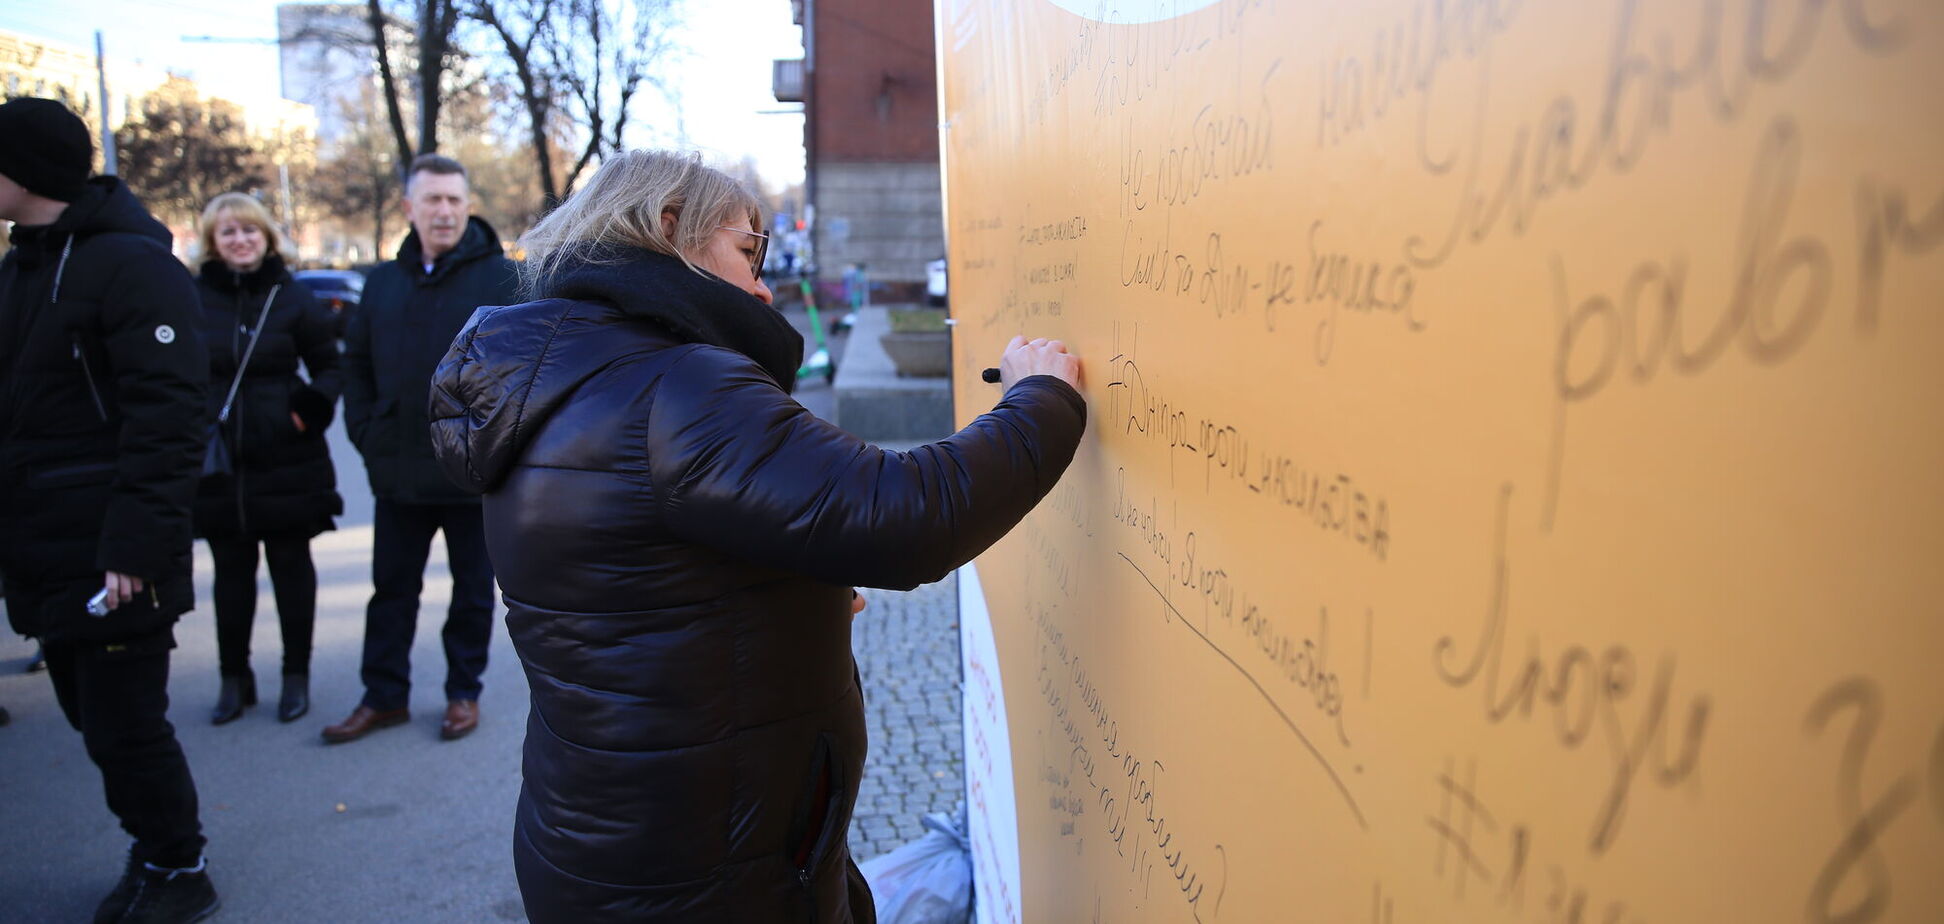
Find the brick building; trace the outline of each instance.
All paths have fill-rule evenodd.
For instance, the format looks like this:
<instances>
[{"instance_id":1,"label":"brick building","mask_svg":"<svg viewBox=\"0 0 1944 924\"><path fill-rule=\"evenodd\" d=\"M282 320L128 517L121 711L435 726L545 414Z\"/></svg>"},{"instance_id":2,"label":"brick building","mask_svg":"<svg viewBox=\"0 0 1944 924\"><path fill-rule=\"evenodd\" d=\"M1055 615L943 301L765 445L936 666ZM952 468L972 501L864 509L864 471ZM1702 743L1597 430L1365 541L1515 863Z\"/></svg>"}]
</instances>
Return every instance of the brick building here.
<instances>
[{"instance_id":1,"label":"brick building","mask_svg":"<svg viewBox=\"0 0 1944 924\"><path fill-rule=\"evenodd\" d=\"M814 258L825 278L836 277L848 264L863 263L874 283L874 301L916 301L922 295L926 262L944 256L937 116L936 73L932 3L907 0L792 0L796 22L804 28L805 57L798 70L793 62L777 62L776 85L778 99L805 103L806 192L815 217L811 232Z\"/></svg>"}]
</instances>

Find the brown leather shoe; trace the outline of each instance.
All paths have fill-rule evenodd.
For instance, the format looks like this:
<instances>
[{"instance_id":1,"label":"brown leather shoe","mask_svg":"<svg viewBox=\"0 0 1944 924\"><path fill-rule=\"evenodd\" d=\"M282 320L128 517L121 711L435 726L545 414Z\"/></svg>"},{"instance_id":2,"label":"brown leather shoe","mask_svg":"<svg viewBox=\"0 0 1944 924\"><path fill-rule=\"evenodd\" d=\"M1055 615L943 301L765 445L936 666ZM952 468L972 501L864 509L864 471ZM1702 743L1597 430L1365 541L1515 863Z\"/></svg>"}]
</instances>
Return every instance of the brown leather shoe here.
<instances>
[{"instance_id":1,"label":"brown leather shoe","mask_svg":"<svg viewBox=\"0 0 1944 924\"><path fill-rule=\"evenodd\" d=\"M344 720L338 724L327 726L322 730L322 738L326 743L333 744L354 741L373 731L402 724L409 720L409 711L404 708L380 711L361 704Z\"/></svg>"},{"instance_id":2,"label":"brown leather shoe","mask_svg":"<svg viewBox=\"0 0 1944 924\"><path fill-rule=\"evenodd\" d=\"M449 701L441 727L441 737L445 740L457 740L472 732L477 727L479 716L477 701L460 699Z\"/></svg>"}]
</instances>

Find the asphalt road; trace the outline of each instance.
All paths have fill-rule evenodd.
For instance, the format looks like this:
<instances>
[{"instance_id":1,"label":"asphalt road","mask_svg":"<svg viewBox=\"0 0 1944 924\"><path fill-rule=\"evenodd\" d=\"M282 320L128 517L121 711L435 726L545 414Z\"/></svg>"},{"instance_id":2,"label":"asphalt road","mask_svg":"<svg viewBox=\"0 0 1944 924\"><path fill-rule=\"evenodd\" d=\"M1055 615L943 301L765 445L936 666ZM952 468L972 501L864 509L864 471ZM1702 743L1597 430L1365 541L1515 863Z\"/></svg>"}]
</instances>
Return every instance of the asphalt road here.
<instances>
[{"instance_id":1,"label":"asphalt road","mask_svg":"<svg viewBox=\"0 0 1944 924\"><path fill-rule=\"evenodd\" d=\"M229 725L213 727L206 718L218 688L207 548L197 544L198 608L179 622L170 682L170 714L197 781L212 877L225 903L220 921L524 921L510 865L510 813L519 787L519 752L526 710L526 685L502 625L497 624L485 680L480 729L456 743L438 740L444 664L437 634L451 585L436 541L414 651L413 722L350 744L326 747L318 731L357 705L364 605L370 593L371 501L357 456L335 425L331 437L348 514L312 544L320 585L312 671L312 714L285 726L274 718L281 649L267 575L262 578L252 657L264 703ZM32 645L8 632L0 643L0 701L14 716L0 740L0 921L85 921L117 877L128 840L103 803L98 774L60 712L44 674L21 674Z\"/></svg>"}]
</instances>

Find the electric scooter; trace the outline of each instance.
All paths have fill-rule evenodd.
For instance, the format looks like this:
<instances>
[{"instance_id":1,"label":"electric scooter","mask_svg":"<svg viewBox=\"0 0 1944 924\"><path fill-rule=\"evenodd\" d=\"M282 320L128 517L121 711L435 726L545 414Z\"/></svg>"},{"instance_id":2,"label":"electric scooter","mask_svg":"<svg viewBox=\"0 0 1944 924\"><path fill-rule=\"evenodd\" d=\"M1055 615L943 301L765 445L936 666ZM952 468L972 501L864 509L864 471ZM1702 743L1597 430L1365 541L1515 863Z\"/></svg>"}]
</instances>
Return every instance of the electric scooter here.
<instances>
[{"instance_id":1,"label":"electric scooter","mask_svg":"<svg viewBox=\"0 0 1944 924\"><path fill-rule=\"evenodd\" d=\"M796 373L799 381L821 374L827 382L834 384L835 368L816 301L810 274L806 272L799 276L799 284L816 348Z\"/></svg>"}]
</instances>

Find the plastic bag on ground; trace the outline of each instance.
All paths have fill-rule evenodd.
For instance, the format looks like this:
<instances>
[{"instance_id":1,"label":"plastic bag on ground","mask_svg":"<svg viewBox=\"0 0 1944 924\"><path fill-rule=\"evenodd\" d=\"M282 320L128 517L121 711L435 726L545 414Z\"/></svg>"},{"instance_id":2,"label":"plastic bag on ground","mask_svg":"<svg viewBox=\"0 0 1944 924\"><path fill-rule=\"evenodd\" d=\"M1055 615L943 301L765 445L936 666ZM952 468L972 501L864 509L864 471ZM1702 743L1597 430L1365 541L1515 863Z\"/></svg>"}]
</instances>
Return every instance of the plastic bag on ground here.
<instances>
[{"instance_id":1,"label":"plastic bag on ground","mask_svg":"<svg viewBox=\"0 0 1944 924\"><path fill-rule=\"evenodd\" d=\"M955 818L941 813L928 814L922 821L928 833L918 839L860 864L860 868L873 893L879 924L968 924L972 914L973 876L965 808L961 804Z\"/></svg>"}]
</instances>

